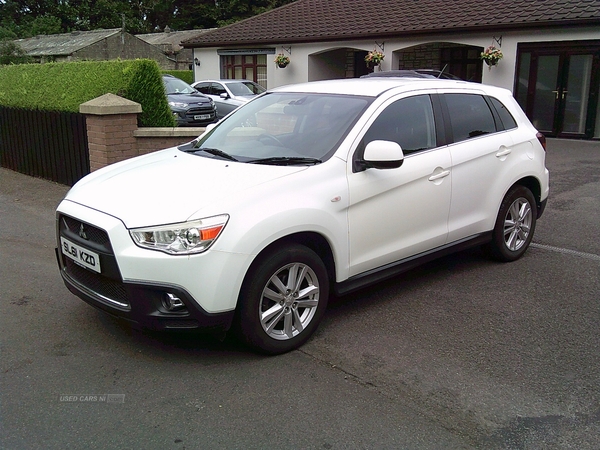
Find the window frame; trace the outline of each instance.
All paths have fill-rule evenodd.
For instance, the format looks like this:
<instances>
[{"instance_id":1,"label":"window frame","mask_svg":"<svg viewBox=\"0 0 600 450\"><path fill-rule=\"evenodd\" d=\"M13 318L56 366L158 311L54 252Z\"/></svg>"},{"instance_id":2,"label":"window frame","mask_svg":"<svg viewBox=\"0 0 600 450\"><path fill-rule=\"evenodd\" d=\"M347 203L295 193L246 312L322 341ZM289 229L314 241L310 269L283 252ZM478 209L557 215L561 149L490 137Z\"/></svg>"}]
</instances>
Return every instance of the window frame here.
<instances>
[{"instance_id":1,"label":"window frame","mask_svg":"<svg viewBox=\"0 0 600 450\"><path fill-rule=\"evenodd\" d=\"M386 100L371 117L361 133L360 138L356 147L353 152L352 161L352 173L360 172L365 170L361 162L363 159L365 147L365 138L371 128L382 114L391 106L397 102L407 99L422 96L428 96L430 100L433 113L433 121L435 141L434 146L427 148L406 153L403 148L405 158L413 157L423 153L433 151L448 144L445 127L447 123L443 116L442 108L438 93L429 91L405 93Z\"/></svg>"},{"instance_id":2,"label":"window frame","mask_svg":"<svg viewBox=\"0 0 600 450\"><path fill-rule=\"evenodd\" d=\"M444 122L444 128L447 140L447 144L451 144L469 141L473 139L484 137L507 130L503 126L499 115L489 98L489 94L482 92L441 92L439 96ZM446 100L448 95L473 95L481 97L488 108L494 124L494 131L473 136L466 139L459 139L455 138L452 123L450 111Z\"/></svg>"}]
</instances>

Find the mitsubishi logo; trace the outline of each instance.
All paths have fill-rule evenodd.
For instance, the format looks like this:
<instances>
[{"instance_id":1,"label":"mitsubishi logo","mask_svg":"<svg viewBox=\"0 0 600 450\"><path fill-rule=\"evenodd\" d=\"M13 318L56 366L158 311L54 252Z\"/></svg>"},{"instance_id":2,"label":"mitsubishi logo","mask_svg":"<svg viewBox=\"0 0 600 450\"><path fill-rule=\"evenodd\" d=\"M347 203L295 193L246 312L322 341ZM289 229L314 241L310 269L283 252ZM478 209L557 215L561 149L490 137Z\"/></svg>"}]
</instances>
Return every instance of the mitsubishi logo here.
<instances>
[{"instance_id":1,"label":"mitsubishi logo","mask_svg":"<svg viewBox=\"0 0 600 450\"><path fill-rule=\"evenodd\" d=\"M79 233L78 233L80 237L86 240L88 240L88 238L83 224L80 224Z\"/></svg>"}]
</instances>

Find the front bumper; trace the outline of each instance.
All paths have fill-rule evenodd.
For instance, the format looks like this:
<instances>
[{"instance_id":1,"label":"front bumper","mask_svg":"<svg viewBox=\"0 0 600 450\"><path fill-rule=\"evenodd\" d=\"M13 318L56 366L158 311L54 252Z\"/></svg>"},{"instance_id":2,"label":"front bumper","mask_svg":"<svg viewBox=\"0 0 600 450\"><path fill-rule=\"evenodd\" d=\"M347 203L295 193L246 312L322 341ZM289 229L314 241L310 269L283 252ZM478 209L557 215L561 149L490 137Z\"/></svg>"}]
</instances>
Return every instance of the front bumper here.
<instances>
[{"instance_id":1,"label":"front bumper","mask_svg":"<svg viewBox=\"0 0 600 450\"><path fill-rule=\"evenodd\" d=\"M88 250L98 258L101 272L90 270L63 254L60 247L55 250L62 279L69 290L92 306L145 328L157 330L176 329L192 329L212 331L227 330L232 322L239 291L250 260L248 256L210 250L204 253L190 256L175 256L136 247L122 222L114 217L66 200L60 204L57 213L57 242L64 238L83 249ZM183 304L182 308L170 309L164 302L168 294L178 298Z\"/></svg>"},{"instance_id":2,"label":"front bumper","mask_svg":"<svg viewBox=\"0 0 600 450\"><path fill-rule=\"evenodd\" d=\"M56 254L62 278L65 285L71 292L89 304L113 316L127 321L144 329L159 330L199 330L209 332L227 331L231 325L235 311L219 313L209 313L202 308L194 301L189 293L180 287L160 284L154 285L148 283L140 284L123 282L118 280L107 279L73 263L56 248ZM183 302L184 307L178 311L168 311L163 300L167 294L173 294Z\"/></svg>"},{"instance_id":3,"label":"front bumper","mask_svg":"<svg viewBox=\"0 0 600 450\"><path fill-rule=\"evenodd\" d=\"M205 126L211 123L216 123L218 120L217 108L207 108L179 109L173 108L172 111L178 126ZM196 118L200 116L209 116L208 118L200 120Z\"/></svg>"}]
</instances>

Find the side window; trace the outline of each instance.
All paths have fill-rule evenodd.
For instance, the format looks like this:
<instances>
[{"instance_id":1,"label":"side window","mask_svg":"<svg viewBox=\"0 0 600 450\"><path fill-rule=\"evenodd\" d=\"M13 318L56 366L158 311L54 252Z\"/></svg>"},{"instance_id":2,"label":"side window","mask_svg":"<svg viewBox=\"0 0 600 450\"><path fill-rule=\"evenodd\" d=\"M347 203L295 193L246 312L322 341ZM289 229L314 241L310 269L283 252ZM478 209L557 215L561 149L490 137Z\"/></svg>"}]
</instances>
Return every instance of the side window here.
<instances>
[{"instance_id":1,"label":"side window","mask_svg":"<svg viewBox=\"0 0 600 450\"><path fill-rule=\"evenodd\" d=\"M436 141L435 124L431 100L429 95L419 95L398 100L387 107L377 118L367 132L363 141L365 145L374 140L386 140L396 142L400 145L405 154L436 147Z\"/></svg>"},{"instance_id":2,"label":"side window","mask_svg":"<svg viewBox=\"0 0 600 450\"><path fill-rule=\"evenodd\" d=\"M518 127L515 120L504 104L495 98L489 97L490 100L493 106L496 110L499 116L502 123L502 129L506 130Z\"/></svg>"},{"instance_id":3,"label":"side window","mask_svg":"<svg viewBox=\"0 0 600 450\"><path fill-rule=\"evenodd\" d=\"M219 96L221 94L226 92L225 88L220 84L218 83L213 83L211 87L212 94L215 95Z\"/></svg>"},{"instance_id":4,"label":"side window","mask_svg":"<svg viewBox=\"0 0 600 450\"><path fill-rule=\"evenodd\" d=\"M199 83L195 85L195 89L201 93L204 94L209 94L209 83Z\"/></svg>"},{"instance_id":5,"label":"side window","mask_svg":"<svg viewBox=\"0 0 600 450\"><path fill-rule=\"evenodd\" d=\"M450 118L454 142L457 142L485 134L496 132L496 128L494 118L490 109L483 96L474 94L445 94L444 97L447 105Z\"/></svg>"}]
</instances>

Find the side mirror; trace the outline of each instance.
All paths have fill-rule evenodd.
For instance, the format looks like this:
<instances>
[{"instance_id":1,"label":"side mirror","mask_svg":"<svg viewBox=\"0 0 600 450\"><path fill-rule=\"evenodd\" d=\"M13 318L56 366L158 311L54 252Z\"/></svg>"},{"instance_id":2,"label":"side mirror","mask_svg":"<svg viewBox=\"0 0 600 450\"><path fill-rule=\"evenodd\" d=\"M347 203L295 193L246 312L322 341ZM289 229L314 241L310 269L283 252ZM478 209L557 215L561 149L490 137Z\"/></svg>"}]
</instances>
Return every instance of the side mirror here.
<instances>
[{"instance_id":1,"label":"side mirror","mask_svg":"<svg viewBox=\"0 0 600 450\"><path fill-rule=\"evenodd\" d=\"M403 163L404 157L403 151L398 143L390 141L379 140L375 140L370 142L366 145L362 161L358 161L359 167L363 170L370 168L379 169L392 169L400 167Z\"/></svg>"},{"instance_id":2,"label":"side mirror","mask_svg":"<svg viewBox=\"0 0 600 450\"><path fill-rule=\"evenodd\" d=\"M219 96L220 98L227 99L231 97L225 92L223 94L222 92Z\"/></svg>"}]
</instances>

